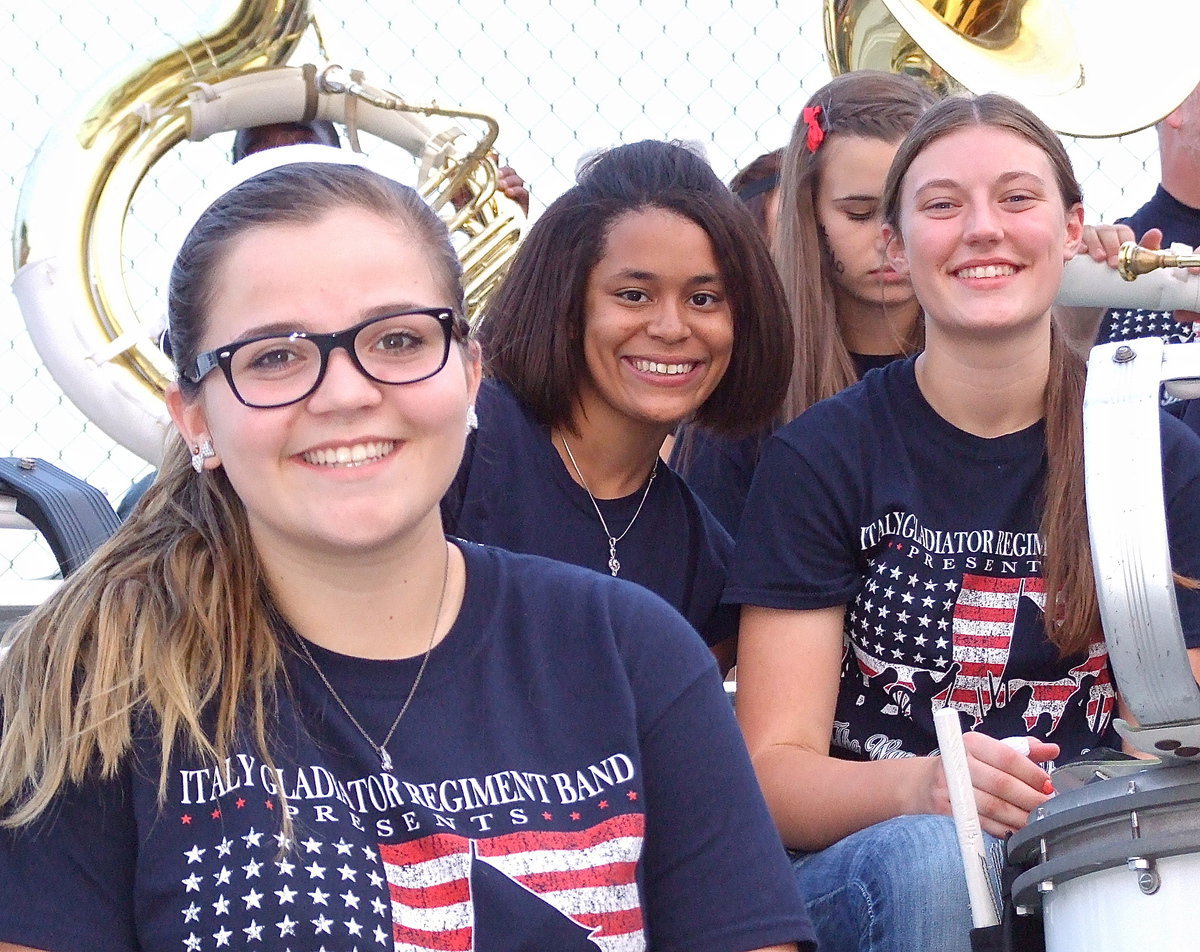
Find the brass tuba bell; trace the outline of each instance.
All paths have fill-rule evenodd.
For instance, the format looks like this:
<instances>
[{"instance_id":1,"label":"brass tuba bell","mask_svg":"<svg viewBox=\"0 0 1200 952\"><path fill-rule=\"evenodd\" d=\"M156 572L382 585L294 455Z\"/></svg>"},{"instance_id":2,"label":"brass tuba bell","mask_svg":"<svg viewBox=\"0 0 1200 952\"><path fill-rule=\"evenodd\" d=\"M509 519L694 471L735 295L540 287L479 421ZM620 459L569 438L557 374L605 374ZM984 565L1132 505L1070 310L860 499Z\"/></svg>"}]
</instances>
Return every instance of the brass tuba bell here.
<instances>
[{"instance_id":1,"label":"brass tuba bell","mask_svg":"<svg viewBox=\"0 0 1200 952\"><path fill-rule=\"evenodd\" d=\"M284 66L312 24L308 0L237 0L227 20L214 31L147 64L142 57L86 95L53 126L30 165L22 185L14 233L14 291L35 348L65 395L111 438L151 463L159 462L169 422L161 393L172 375L171 363L158 345L158 330L141 321L128 285L122 238L136 191L156 163L180 143L246 126L316 117L340 122L355 147L359 130L401 147L421 161L418 188L449 226L462 260L469 308L477 315L516 249L524 222L523 212L496 189L496 165L490 155L499 127L491 116L405 101L400 95L367 85L357 70Z\"/></svg>"},{"instance_id":2,"label":"brass tuba bell","mask_svg":"<svg viewBox=\"0 0 1200 952\"><path fill-rule=\"evenodd\" d=\"M865 68L907 73L931 85L938 93L998 91L1021 101L1058 132L1071 136L1100 138L1126 134L1151 126L1175 109L1200 82L1200 57L1195 56L1195 37L1187 27L1171 30L1161 26L1179 7L1163 0L1144 0L1135 13L1124 0L824 0L825 47L832 74ZM1137 59L1149 55L1168 68L1157 70L1152 83L1136 83L1132 74Z\"/></svg>"}]
</instances>

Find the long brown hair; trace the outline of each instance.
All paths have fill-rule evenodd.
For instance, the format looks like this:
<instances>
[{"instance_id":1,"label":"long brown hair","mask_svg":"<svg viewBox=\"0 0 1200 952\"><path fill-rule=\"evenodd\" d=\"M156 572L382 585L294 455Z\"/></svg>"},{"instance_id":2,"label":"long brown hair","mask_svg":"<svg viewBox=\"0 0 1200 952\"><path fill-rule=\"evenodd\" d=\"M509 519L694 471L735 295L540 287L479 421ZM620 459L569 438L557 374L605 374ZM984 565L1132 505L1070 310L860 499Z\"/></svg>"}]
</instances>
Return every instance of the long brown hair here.
<instances>
[{"instance_id":1,"label":"long brown hair","mask_svg":"<svg viewBox=\"0 0 1200 952\"><path fill-rule=\"evenodd\" d=\"M28 823L44 812L59 789L90 776L113 777L130 749L135 726L158 732L161 758L159 796L165 795L170 757L181 746L219 765L239 732L243 732L270 764L270 735L283 654L271 623L271 602L242 503L221 469L194 474L181 438L171 435L158 477L126 523L46 602L11 628L4 639L8 650L0 666L0 814L10 827ZM173 267L168 304L171 354L178 370L195 360L220 268L234 239L250 228L281 223L314 223L336 208L360 207L396 223L429 249L429 261L444 281L448 298L462 308L461 270L444 225L413 190L356 166L303 162L261 173L224 194L207 209L188 235Z\"/></svg>"},{"instance_id":2,"label":"long brown hair","mask_svg":"<svg viewBox=\"0 0 1200 952\"><path fill-rule=\"evenodd\" d=\"M1095 586L1086 508L1083 451L1083 398L1087 367L1051 321L1049 370L1044 400L1047 471L1040 529L1044 550L1044 575L1046 586L1046 631L1049 639L1064 656L1086 649L1102 632ZM956 97L940 101L923 116L902 143L892 163L884 192L884 218L899 232L900 192L904 177L915 158L932 143L956 131L975 126L987 126L1012 132L1038 148L1047 156L1066 212L1082 202L1082 191L1075 176L1070 158L1059 137L1021 103L996 93L974 97Z\"/></svg>"},{"instance_id":3,"label":"long brown hair","mask_svg":"<svg viewBox=\"0 0 1200 952\"><path fill-rule=\"evenodd\" d=\"M778 422L787 422L809 406L846 388L858 379L839 324L834 297L835 279L832 260L817 221L816 196L829 151L820 147L809 149L810 123L801 112L784 155L780 188L779 223L772 250L788 301L796 334L792 379ZM898 143L935 99L930 89L907 76L872 70L844 73L813 93L804 110L821 109L815 121L825 136L849 135ZM907 353L917 349L919 340L899 342Z\"/></svg>"}]
</instances>

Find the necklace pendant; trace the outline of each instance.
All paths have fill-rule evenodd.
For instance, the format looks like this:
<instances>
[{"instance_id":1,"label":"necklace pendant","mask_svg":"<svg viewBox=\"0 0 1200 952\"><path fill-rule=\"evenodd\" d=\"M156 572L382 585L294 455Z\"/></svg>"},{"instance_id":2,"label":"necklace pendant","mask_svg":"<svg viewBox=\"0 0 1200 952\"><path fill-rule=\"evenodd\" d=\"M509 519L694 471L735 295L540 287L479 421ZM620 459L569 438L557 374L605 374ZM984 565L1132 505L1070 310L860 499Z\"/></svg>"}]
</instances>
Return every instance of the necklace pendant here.
<instances>
[{"instance_id":1,"label":"necklace pendant","mask_svg":"<svg viewBox=\"0 0 1200 952\"><path fill-rule=\"evenodd\" d=\"M379 751L382 769L386 772L391 773L393 770L393 762L389 753L386 749L380 748Z\"/></svg>"},{"instance_id":2,"label":"necklace pendant","mask_svg":"<svg viewBox=\"0 0 1200 952\"><path fill-rule=\"evenodd\" d=\"M620 563L617 558L616 549L616 540L609 538L610 557L607 564L613 577L618 575L620 567Z\"/></svg>"}]
</instances>

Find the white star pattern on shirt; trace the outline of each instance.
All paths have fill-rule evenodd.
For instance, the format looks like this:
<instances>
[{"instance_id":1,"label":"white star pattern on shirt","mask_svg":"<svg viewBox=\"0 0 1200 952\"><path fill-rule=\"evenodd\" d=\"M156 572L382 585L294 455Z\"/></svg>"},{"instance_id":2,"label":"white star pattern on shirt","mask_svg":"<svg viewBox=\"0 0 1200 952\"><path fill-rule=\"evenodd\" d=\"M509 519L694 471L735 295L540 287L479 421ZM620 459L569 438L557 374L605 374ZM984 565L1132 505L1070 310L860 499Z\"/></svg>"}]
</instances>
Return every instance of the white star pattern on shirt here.
<instances>
[{"instance_id":1,"label":"white star pattern on shirt","mask_svg":"<svg viewBox=\"0 0 1200 952\"><path fill-rule=\"evenodd\" d=\"M391 947L391 906L385 893L386 879L380 875L381 856L377 849L354 841L354 836L336 836L327 840L308 834L299 842L291 842L292 855L279 856L280 839L259 822L231 831L225 839L184 845L175 856L179 874L190 873L180 890L199 894L200 901L176 907L183 922L195 927L192 938L178 937L182 952L211 952L231 948L251 949L278 941L280 952L292 952L296 941L306 948L318 949L320 936L329 936L328 948L358 952L366 947L350 942L343 946L333 936L346 936L361 943L382 932L379 949ZM324 854L327 848L344 861L336 868L311 860L308 866L297 866L296 853L312 857ZM289 878L301 872L314 884L310 893L289 885ZM212 820L227 824L234 813L233 805L213 810ZM331 879L335 873L344 890L340 894L323 888L320 880ZM360 872L378 892L357 893ZM350 918L340 919L329 914L335 902ZM305 943L304 936L318 936L318 941ZM359 910L367 910L366 920L358 919ZM246 800L239 800L236 809L242 810ZM297 909L297 919L286 914Z\"/></svg>"},{"instance_id":2,"label":"white star pattern on shirt","mask_svg":"<svg viewBox=\"0 0 1200 952\"><path fill-rule=\"evenodd\" d=\"M328 905L327 901L330 894L322 891L318 887L318 889L307 894L313 899L314 904L319 905Z\"/></svg>"},{"instance_id":3,"label":"white star pattern on shirt","mask_svg":"<svg viewBox=\"0 0 1200 952\"><path fill-rule=\"evenodd\" d=\"M331 934L331 928L335 920L329 919L322 914L316 919L310 920L314 926L317 934Z\"/></svg>"},{"instance_id":4,"label":"white star pattern on shirt","mask_svg":"<svg viewBox=\"0 0 1200 952\"><path fill-rule=\"evenodd\" d=\"M282 889L275 891L275 895L279 897L280 904L294 903L294 899L299 893L286 885Z\"/></svg>"}]
</instances>

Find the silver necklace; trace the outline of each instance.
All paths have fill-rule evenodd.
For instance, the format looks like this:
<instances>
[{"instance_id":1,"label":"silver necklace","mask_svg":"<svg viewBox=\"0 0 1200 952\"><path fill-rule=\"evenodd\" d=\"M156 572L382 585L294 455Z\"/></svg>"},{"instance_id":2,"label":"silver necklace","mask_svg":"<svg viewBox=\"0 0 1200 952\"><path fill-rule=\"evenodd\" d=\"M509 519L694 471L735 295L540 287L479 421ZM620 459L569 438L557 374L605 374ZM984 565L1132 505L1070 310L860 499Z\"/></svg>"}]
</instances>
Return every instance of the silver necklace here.
<instances>
[{"instance_id":1,"label":"silver necklace","mask_svg":"<svg viewBox=\"0 0 1200 952\"><path fill-rule=\"evenodd\" d=\"M376 744L347 706L316 661L302 636L297 638L302 651L330 694L353 725L379 756L383 770L390 773L393 769L393 762L387 748L401 720L410 706L429 661L441 614L448 585L449 565L449 546L446 542L445 563L441 589L434 621L428 644L413 683L402 706L381 743Z\"/></svg>"},{"instance_id":2,"label":"silver necklace","mask_svg":"<svg viewBox=\"0 0 1200 952\"><path fill-rule=\"evenodd\" d=\"M610 556L607 564L613 577L618 575L621 564L617 557L616 546L628 533L640 515L657 472L659 459L656 458L644 491L636 511L623 532L618 536L613 536L599 507L596 498L592 493L581 471L565 438L560 437L569 460L574 470L593 505L607 539Z\"/></svg>"}]
</instances>

